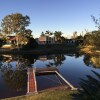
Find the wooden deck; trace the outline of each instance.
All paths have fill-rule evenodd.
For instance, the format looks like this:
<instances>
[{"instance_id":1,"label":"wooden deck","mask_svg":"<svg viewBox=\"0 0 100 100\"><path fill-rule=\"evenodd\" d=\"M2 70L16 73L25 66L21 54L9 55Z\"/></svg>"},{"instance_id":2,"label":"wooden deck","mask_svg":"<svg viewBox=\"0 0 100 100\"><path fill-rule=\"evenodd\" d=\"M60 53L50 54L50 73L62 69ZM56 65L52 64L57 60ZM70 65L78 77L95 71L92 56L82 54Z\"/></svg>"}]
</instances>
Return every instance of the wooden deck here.
<instances>
[{"instance_id":1,"label":"wooden deck","mask_svg":"<svg viewBox=\"0 0 100 100\"><path fill-rule=\"evenodd\" d=\"M27 94L33 93L37 93L37 89L36 76L35 77L36 73L54 73L58 75L72 90L76 90L78 88L76 88L72 85L59 73L57 68L53 67L49 67L51 68L29 68L27 71L28 76L27 89Z\"/></svg>"},{"instance_id":2,"label":"wooden deck","mask_svg":"<svg viewBox=\"0 0 100 100\"><path fill-rule=\"evenodd\" d=\"M45 67L47 68L36 68L35 72L37 73L41 73L50 72L54 72L59 70L55 67L47 67L49 68Z\"/></svg>"},{"instance_id":3,"label":"wooden deck","mask_svg":"<svg viewBox=\"0 0 100 100\"><path fill-rule=\"evenodd\" d=\"M27 93L29 94L30 93L34 93L35 92L36 94L37 90L36 80L35 73L35 69L28 69L28 73L27 71L28 76L27 89Z\"/></svg>"}]
</instances>

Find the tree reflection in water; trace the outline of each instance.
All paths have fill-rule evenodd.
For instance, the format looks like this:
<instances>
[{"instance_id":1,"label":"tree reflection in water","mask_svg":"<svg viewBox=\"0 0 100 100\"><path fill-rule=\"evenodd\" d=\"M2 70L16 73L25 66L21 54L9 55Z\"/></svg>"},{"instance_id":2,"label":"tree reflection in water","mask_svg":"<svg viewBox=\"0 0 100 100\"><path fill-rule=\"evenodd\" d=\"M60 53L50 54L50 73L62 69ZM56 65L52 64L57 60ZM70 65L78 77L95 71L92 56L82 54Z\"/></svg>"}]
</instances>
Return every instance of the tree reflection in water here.
<instances>
[{"instance_id":1,"label":"tree reflection in water","mask_svg":"<svg viewBox=\"0 0 100 100\"><path fill-rule=\"evenodd\" d=\"M12 58L7 59L9 58L4 58L4 60L2 60L0 66L1 64L1 68L2 76L5 82L6 86L10 89L12 89L16 91L21 91L25 89L27 89L27 70L26 69L32 66L28 66L30 65L28 60L19 55L15 56L17 55L12 55L11 57L13 58L11 59ZM12 63L13 61L15 64L15 68L14 65Z\"/></svg>"},{"instance_id":2,"label":"tree reflection in water","mask_svg":"<svg viewBox=\"0 0 100 100\"><path fill-rule=\"evenodd\" d=\"M3 72L3 76L6 84L8 88L9 86L9 89L13 89L17 91L22 91L20 90L26 89L27 85L27 74L25 70L7 70Z\"/></svg>"},{"instance_id":3,"label":"tree reflection in water","mask_svg":"<svg viewBox=\"0 0 100 100\"><path fill-rule=\"evenodd\" d=\"M92 56L91 59L92 65L96 68L100 68L100 56Z\"/></svg>"},{"instance_id":4,"label":"tree reflection in water","mask_svg":"<svg viewBox=\"0 0 100 100\"><path fill-rule=\"evenodd\" d=\"M57 67L62 65L64 60L66 60L65 56L63 55L65 54L57 54L59 55L55 55L52 59L53 59L53 62L48 62L50 63L45 66L49 67L52 67L53 66Z\"/></svg>"},{"instance_id":5,"label":"tree reflection in water","mask_svg":"<svg viewBox=\"0 0 100 100\"><path fill-rule=\"evenodd\" d=\"M25 88L26 90L27 84L27 74L26 70L27 68L31 68L34 63L35 60L33 59L38 59L39 57L39 55L35 56L36 55L12 55L11 57L13 58L9 59L8 58L4 60L1 59L0 67L2 72L2 74L4 78L4 80L7 82L5 82L9 88L11 88L17 91L20 91ZM58 67L62 65L66 59L65 55L63 54L56 54L58 55L49 56L48 54L49 60L53 60L52 61L48 61L50 62L45 66L49 67L53 67L52 66ZM100 56L94 55L89 55L85 54L83 59L84 63L88 66L92 66L96 68L100 68ZM83 55L79 53L75 54L72 55L76 57L74 58L77 58ZM11 63L12 62L16 61L14 62L16 62L16 65L15 70L13 67Z\"/></svg>"},{"instance_id":6,"label":"tree reflection in water","mask_svg":"<svg viewBox=\"0 0 100 100\"><path fill-rule=\"evenodd\" d=\"M95 68L100 68L100 56L99 55L95 55L85 54L84 56L84 60L83 58L84 63L88 66L93 66Z\"/></svg>"},{"instance_id":7,"label":"tree reflection in water","mask_svg":"<svg viewBox=\"0 0 100 100\"><path fill-rule=\"evenodd\" d=\"M2 76L5 82L6 86L10 89L12 89L16 91L20 91L26 89L27 89L27 68L31 68L32 67L31 64L34 63L35 60L33 59L36 59L37 56L31 55L2 55L3 56L3 60L2 58L0 62L1 73L2 71Z\"/></svg>"}]
</instances>

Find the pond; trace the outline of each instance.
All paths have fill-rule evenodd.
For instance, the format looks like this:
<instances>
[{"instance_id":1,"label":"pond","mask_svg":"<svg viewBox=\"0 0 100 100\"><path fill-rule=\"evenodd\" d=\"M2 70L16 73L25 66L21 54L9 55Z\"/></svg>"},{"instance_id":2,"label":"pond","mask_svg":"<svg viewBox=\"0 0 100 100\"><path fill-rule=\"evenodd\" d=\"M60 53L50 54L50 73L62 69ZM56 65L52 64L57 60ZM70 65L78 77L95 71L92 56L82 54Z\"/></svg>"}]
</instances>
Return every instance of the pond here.
<instances>
[{"instance_id":1,"label":"pond","mask_svg":"<svg viewBox=\"0 0 100 100\"><path fill-rule=\"evenodd\" d=\"M31 68L34 67L38 68L49 67L56 67L59 71L60 74L69 82L74 86L76 87L80 87L79 82L80 84L80 78L85 79L87 78L86 75L90 75L94 77L96 77L91 70L93 70L96 72L100 73L100 57L98 56L92 55L94 56L80 54L78 53L66 53L68 54L64 54L40 55L31 55L33 54L27 55L0 55L0 99L2 98L6 98L23 95L27 94L27 82L28 78L27 73L27 68ZM39 76L39 74L36 78L37 80L38 90L43 90L49 88L56 85L52 83L55 79L55 75L50 74L52 75L47 75ZM52 81L50 81L51 79ZM51 84L48 84L49 83Z\"/></svg>"}]
</instances>

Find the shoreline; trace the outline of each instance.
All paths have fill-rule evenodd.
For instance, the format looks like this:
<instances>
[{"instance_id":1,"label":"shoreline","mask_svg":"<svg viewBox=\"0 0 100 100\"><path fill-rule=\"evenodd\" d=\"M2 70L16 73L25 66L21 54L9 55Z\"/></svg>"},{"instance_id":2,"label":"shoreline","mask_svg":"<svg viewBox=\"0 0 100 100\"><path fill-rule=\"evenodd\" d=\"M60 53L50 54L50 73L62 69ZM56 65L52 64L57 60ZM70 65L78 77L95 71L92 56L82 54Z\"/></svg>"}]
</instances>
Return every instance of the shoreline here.
<instances>
[{"instance_id":1,"label":"shoreline","mask_svg":"<svg viewBox=\"0 0 100 100\"><path fill-rule=\"evenodd\" d=\"M35 54L39 55L46 54L56 54L60 53L61 55L61 53L74 52L80 51L80 49L78 48L71 48L67 47L69 48L58 48L60 49L56 48L51 48L37 49L39 48L32 50L19 50L21 51L15 50L2 50L1 49L0 54Z\"/></svg>"},{"instance_id":2,"label":"shoreline","mask_svg":"<svg viewBox=\"0 0 100 100\"><path fill-rule=\"evenodd\" d=\"M91 46L84 46L86 47L82 47L80 50L81 52L86 54L93 55L100 55L100 50L95 48Z\"/></svg>"}]
</instances>

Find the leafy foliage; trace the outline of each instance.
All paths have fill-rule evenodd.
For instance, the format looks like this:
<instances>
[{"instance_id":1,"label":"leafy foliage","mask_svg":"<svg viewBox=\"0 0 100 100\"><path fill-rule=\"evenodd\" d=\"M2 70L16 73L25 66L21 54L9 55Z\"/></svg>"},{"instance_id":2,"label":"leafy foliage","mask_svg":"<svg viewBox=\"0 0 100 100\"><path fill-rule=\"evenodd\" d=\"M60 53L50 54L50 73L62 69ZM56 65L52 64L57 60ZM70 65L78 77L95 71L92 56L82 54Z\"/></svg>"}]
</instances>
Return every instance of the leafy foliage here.
<instances>
[{"instance_id":1,"label":"leafy foliage","mask_svg":"<svg viewBox=\"0 0 100 100\"><path fill-rule=\"evenodd\" d=\"M11 34L15 35L16 36L17 46L20 47L18 46L24 43L21 43L27 41L27 38L32 35L31 34L32 31L28 29L26 29L27 25L28 27L30 23L30 18L26 15L27 16L23 16L23 15L19 13L14 13L16 14L12 14L5 16L2 20L1 25L2 29L1 30L4 36L5 34L6 38L8 36Z\"/></svg>"},{"instance_id":2,"label":"leafy foliage","mask_svg":"<svg viewBox=\"0 0 100 100\"><path fill-rule=\"evenodd\" d=\"M96 78L91 77L93 76L87 75L88 80L87 78L87 80L83 79L82 78L80 84L82 88L82 89L77 90L79 91L78 94L74 95L77 99L78 100L100 100L100 74L99 74L96 72L92 70L92 72L98 77Z\"/></svg>"},{"instance_id":3,"label":"leafy foliage","mask_svg":"<svg viewBox=\"0 0 100 100\"><path fill-rule=\"evenodd\" d=\"M100 31L99 30L97 31L92 31L91 33L87 33L84 37L84 45L90 45L95 47L99 47L100 45Z\"/></svg>"},{"instance_id":4,"label":"leafy foliage","mask_svg":"<svg viewBox=\"0 0 100 100\"><path fill-rule=\"evenodd\" d=\"M22 47L22 50L26 50L33 49L39 46L38 45L38 44L34 38L29 38L29 40L27 44Z\"/></svg>"},{"instance_id":5,"label":"leafy foliage","mask_svg":"<svg viewBox=\"0 0 100 100\"><path fill-rule=\"evenodd\" d=\"M61 42L62 38L61 40L61 35L64 34L60 31L55 31L54 34L55 37L57 42Z\"/></svg>"},{"instance_id":6,"label":"leafy foliage","mask_svg":"<svg viewBox=\"0 0 100 100\"><path fill-rule=\"evenodd\" d=\"M54 34L52 32L48 30L49 31L43 32L42 31L41 36L50 36Z\"/></svg>"},{"instance_id":7,"label":"leafy foliage","mask_svg":"<svg viewBox=\"0 0 100 100\"><path fill-rule=\"evenodd\" d=\"M45 66L49 67L52 67L53 66L57 67L62 65L64 60L66 59L64 55L63 54L60 54L56 55L53 59L54 62L52 63L53 62L48 62L50 63Z\"/></svg>"},{"instance_id":8,"label":"leafy foliage","mask_svg":"<svg viewBox=\"0 0 100 100\"><path fill-rule=\"evenodd\" d=\"M97 20L93 15L91 16L97 28L100 30L100 16Z\"/></svg>"},{"instance_id":9,"label":"leafy foliage","mask_svg":"<svg viewBox=\"0 0 100 100\"><path fill-rule=\"evenodd\" d=\"M86 33L86 35L84 37L84 45L90 45L96 47L100 47L100 18L97 19L93 16L91 16L95 24L98 29L97 31L94 31Z\"/></svg>"},{"instance_id":10,"label":"leafy foliage","mask_svg":"<svg viewBox=\"0 0 100 100\"><path fill-rule=\"evenodd\" d=\"M27 16L23 16L22 14L18 13L14 14L13 14L5 16L4 19L2 19L1 27L2 25L2 31L6 34L10 34L19 33L25 30L25 27L29 25L30 23L30 18Z\"/></svg>"}]
</instances>

